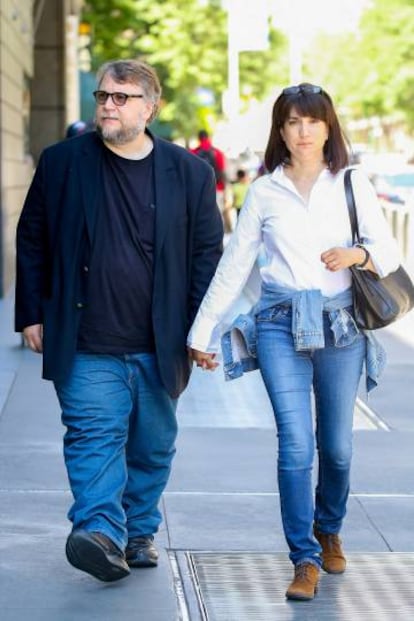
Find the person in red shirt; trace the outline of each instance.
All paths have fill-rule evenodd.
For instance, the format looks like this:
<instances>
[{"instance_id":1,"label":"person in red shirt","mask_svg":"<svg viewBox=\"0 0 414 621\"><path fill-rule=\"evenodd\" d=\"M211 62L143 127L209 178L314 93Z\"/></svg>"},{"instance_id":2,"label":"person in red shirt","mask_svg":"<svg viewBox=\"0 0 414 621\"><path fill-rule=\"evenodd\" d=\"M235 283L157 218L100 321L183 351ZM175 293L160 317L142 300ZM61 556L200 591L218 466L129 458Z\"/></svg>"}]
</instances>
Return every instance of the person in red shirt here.
<instances>
[{"instance_id":1,"label":"person in red shirt","mask_svg":"<svg viewBox=\"0 0 414 621\"><path fill-rule=\"evenodd\" d=\"M226 210L227 205L226 194L226 162L224 153L213 145L211 140L207 131L203 129L199 131L198 135L199 143L196 148L191 151L206 161L213 167L216 178L216 187L217 203L221 212L226 232L231 232L232 228L230 220L230 212Z\"/></svg>"}]
</instances>

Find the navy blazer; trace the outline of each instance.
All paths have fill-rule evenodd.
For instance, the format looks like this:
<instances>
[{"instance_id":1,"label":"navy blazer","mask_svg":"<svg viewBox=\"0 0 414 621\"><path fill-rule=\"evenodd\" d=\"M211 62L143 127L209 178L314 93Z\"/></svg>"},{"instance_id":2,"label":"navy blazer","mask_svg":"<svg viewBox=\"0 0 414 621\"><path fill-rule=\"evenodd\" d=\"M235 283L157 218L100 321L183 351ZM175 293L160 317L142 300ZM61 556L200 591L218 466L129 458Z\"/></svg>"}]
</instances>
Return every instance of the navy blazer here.
<instances>
[{"instance_id":1,"label":"navy blazer","mask_svg":"<svg viewBox=\"0 0 414 621\"><path fill-rule=\"evenodd\" d=\"M104 146L94 131L48 147L43 151L24 204L17 228L17 247L15 329L20 332L28 325L43 324L43 375L44 379L61 380L69 373L76 349L80 315L87 300L88 265L99 209L97 188L100 184L101 162ZM187 385L191 369L186 347L187 334L221 256L223 233L222 220L216 202L214 173L210 166L184 149L150 134L154 144L155 201L156 205L152 318L155 338L156 354L163 384L172 397L177 397Z\"/></svg>"}]
</instances>

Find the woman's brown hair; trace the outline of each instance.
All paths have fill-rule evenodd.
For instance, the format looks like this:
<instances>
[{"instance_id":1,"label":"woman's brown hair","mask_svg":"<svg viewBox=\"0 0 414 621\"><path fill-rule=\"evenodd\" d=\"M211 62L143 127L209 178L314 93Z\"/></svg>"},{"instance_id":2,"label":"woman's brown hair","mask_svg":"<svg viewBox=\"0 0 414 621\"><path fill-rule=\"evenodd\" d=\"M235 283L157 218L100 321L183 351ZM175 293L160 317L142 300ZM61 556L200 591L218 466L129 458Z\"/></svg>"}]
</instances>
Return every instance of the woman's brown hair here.
<instances>
[{"instance_id":1,"label":"woman's brown hair","mask_svg":"<svg viewBox=\"0 0 414 621\"><path fill-rule=\"evenodd\" d=\"M300 116L306 116L324 121L328 127L328 138L324 146L324 159L330 171L334 174L349 164L349 158L347 146L348 142L341 127L330 96L321 88L308 83L302 83L297 86L288 87L284 89L275 102L272 113L272 125L265 153L265 164L268 171L272 172L278 165L290 163L290 153L283 140L280 131L288 117L293 107Z\"/></svg>"}]
</instances>

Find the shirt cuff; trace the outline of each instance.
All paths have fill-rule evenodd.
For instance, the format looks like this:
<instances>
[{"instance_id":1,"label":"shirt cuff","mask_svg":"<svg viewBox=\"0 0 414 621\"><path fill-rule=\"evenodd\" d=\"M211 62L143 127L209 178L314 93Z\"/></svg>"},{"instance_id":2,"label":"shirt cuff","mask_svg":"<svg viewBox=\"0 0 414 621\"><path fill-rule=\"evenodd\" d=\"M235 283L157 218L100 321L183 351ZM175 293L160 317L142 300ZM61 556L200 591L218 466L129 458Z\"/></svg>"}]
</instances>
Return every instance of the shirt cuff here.
<instances>
[{"instance_id":1,"label":"shirt cuff","mask_svg":"<svg viewBox=\"0 0 414 621\"><path fill-rule=\"evenodd\" d=\"M202 317L197 316L189 332L187 340L187 345L192 348L202 352L215 353L219 350L219 338L217 332L218 331L217 322L207 317Z\"/></svg>"}]
</instances>

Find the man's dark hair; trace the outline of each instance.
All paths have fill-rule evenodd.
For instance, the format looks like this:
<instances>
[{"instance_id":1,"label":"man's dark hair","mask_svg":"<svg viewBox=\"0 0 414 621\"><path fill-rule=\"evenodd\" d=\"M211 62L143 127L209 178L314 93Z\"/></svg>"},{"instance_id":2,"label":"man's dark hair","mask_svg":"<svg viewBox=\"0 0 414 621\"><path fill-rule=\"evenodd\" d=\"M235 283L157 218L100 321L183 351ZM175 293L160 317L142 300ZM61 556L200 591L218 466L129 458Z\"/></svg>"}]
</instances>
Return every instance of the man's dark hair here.
<instances>
[{"instance_id":1,"label":"man's dark hair","mask_svg":"<svg viewBox=\"0 0 414 621\"><path fill-rule=\"evenodd\" d=\"M104 64L98 69L96 78L98 89L104 77L108 74L115 82L122 84L133 84L141 86L144 92L145 98L153 104L153 110L148 122L152 122L157 114L159 107L162 89L155 69L143 61L134 59L120 60L110 61Z\"/></svg>"},{"instance_id":2,"label":"man's dark hair","mask_svg":"<svg viewBox=\"0 0 414 621\"><path fill-rule=\"evenodd\" d=\"M210 136L209 135L207 131L203 129L198 132L198 136L199 140L206 139Z\"/></svg>"}]
</instances>

